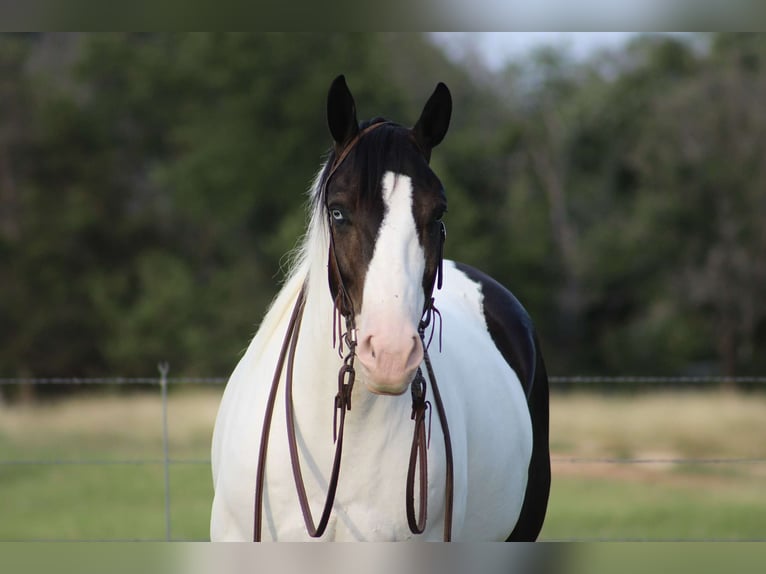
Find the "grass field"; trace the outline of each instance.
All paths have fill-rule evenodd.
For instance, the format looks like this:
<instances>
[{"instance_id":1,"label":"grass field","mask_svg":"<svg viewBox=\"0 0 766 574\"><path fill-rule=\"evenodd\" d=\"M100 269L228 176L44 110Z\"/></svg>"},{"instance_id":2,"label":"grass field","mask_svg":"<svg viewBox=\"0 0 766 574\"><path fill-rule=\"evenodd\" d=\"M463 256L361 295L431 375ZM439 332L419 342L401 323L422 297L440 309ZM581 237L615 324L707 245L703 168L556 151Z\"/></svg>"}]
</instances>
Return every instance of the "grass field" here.
<instances>
[{"instance_id":1,"label":"grass field","mask_svg":"<svg viewBox=\"0 0 766 574\"><path fill-rule=\"evenodd\" d=\"M670 464L666 463L614 464L566 461L571 457L652 460L683 459L766 459L766 397L725 392L688 393L674 392L609 397L590 395L554 396L551 407L551 441L554 479L548 515L542 536L549 539L572 538L709 539L766 539L766 463Z\"/></svg>"},{"instance_id":2,"label":"grass field","mask_svg":"<svg viewBox=\"0 0 766 574\"><path fill-rule=\"evenodd\" d=\"M629 395L557 394L551 400L551 427L554 481L543 539L639 538L644 539L766 539L766 463L671 464L667 463L616 464L591 461L604 458L661 459L766 458L766 396L717 392L671 392ZM67 465L1 464L5 461L60 460L162 460L161 403L158 394L84 396L49 405L0 407L0 540L57 539L163 539L165 535L163 468L161 464ZM169 402L170 457L176 460L208 459L210 436L221 388L207 389L174 389ZM173 539L206 539L212 491L209 467L203 464L176 464L171 467L171 522Z\"/></svg>"}]
</instances>

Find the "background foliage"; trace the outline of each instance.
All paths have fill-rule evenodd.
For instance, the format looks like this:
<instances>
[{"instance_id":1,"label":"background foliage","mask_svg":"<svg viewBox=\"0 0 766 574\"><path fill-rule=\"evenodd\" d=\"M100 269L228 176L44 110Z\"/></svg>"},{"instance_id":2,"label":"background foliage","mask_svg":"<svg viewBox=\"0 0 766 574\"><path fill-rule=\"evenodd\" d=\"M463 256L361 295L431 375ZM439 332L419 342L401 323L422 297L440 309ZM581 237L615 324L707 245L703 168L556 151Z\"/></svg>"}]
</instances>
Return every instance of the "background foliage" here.
<instances>
[{"instance_id":1,"label":"background foliage","mask_svg":"<svg viewBox=\"0 0 766 574\"><path fill-rule=\"evenodd\" d=\"M551 373L748 374L766 371L766 276L766 35L716 34L691 42L670 37L640 37L621 50L599 53L582 63L554 50L541 50L531 59L492 73L469 61L454 62L423 35L201 34L167 35L41 35L0 35L0 375L5 376L146 375L160 359L187 375L222 375L231 371L278 286L283 258L303 231L305 194L331 141L325 125L325 92L336 74L346 74L362 118L380 115L411 125L437 81L447 82L454 96L453 127L432 161L449 195L447 256L484 268L512 289L535 318Z\"/></svg>"}]
</instances>

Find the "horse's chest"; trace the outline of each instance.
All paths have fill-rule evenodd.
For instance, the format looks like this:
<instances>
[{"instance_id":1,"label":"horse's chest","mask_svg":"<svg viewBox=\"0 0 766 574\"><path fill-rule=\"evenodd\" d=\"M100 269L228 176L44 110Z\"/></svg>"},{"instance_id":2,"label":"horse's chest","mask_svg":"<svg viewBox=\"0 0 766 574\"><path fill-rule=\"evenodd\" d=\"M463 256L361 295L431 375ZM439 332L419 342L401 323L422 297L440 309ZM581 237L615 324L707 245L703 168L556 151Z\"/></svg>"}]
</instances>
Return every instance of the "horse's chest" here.
<instances>
[{"instance_id":1,"label":"horse's chest","mask_svg":"<svg viewBox=\"0 0 766 574\"><path fill-rule=\"evenodd\" d=\"M481 324L446 311L443 352L432 348L432 358L444 400L452 438L455 462L455 501L453 527L455 539L503 539L515 525L523 501L531 447L531 427L525 399L517 377L495 350ZM359 380L347 415L342 462L336 498L324 540L399 540L413 537L407 524L405 498L408 464L413 430L408 393L398 397L372 397ZM213 520L234 538L248 539L252 535L254 486L267 385L254 385L232 380L239 390L229 403L227 436L223 443ZM294 396L297 440L305 486L315 524L324 505L335 446L333 442L333 389L318 372L298 367ZM284 390L278 393L267 459L264 498L264 539L308 540L290 461L284 413ZM429 461L427 539L441 540L444 506L445 462L442 429L437 413L432 413ZM270 374L268 367L255 369L266 380ZM266 366L272 363L269 353L263 354ZM335 377L333 368L328 368L329 378Z\"/></svg>"},{"instance_id":2,"label":"horse's chest","mask_svg":"<svg viewBox=\"0 0 766 574\"><path fill-rule=\"evenodd\" d=\"M403 399L386 397L387 407L366 409L357 401L347 415L340 475L335 502L324 540L349 540L372 541L400 540L412 537L406 518L405 496L412 426L406 409L390 408ZM267 469L267 487L269 502L266 510L273 527L270 536L285 540L305 540L307 536L289 460L280 455ZM298 431L303 477L315 522L320 514L325 499L334 449L332 438L332 421L329 417L323 421L312 421L315 432ZM440 454L432 446L429 464L434 480L430 486L429 501L434 518L438 518L439 501L443 496L443 464Z\"/></svg>"}]
</instances>

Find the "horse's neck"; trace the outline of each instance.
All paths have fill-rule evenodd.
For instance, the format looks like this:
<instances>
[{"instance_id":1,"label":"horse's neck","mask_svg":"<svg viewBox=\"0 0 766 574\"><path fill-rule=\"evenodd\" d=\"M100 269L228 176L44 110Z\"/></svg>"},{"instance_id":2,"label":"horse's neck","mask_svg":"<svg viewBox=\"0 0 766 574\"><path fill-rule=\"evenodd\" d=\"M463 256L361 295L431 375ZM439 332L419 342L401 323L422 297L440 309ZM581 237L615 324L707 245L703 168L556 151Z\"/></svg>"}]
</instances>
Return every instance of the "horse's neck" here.
<instances>
[{"instance_id":1,"label":"horse's neck","mask_svg":"<svg viewBox=\"0 0 766 574\"><path fill-rule=\"evenodd\" d=\"M309 275L305 284L305 307L302 319L300 338L304 351L308 346L310 354L316 354L320 359L324 354L334 359L337 358L337 354L333 349L333 335L334 307L328 291L327 280L323 281L316 277L316 271ZM334 365L338 362L334 360L320 362Z\"/></svg>"}]
</instances>

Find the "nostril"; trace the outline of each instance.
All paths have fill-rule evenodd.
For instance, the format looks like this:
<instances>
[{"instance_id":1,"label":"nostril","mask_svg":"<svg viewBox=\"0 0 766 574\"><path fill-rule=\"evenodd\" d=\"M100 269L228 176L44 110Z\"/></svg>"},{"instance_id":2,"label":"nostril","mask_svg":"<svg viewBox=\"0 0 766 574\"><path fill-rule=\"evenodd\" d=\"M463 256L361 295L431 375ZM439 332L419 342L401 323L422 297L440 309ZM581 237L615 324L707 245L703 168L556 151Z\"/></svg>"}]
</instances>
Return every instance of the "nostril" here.
<instances>
[{"instance_id":1,"label":"nostril","mask_svg":"<svg viewBox=\"0 0 766 574\"><path fill-rule=\"evenodd\" d=\"M407 362L407 367L413 369L420 365L422 361L424 356L423 352L423 348L419 337L413 336L412 339L412 345L410 353Z\"/></svg>"},{"instance_id":2,"label":"nostril","mask_svg":"<svg viewBox=\"0 0 766 574\"><path fill-rule=\"evenodd\" d=\"M362 364L369 369L378 372L410 372L417 368L423 360L423 352L422 343L419 337L411 334L402 338L396 338L388 345L385 337L376 336L372 334L368 334L360 338L357 350L357 355Z\"/></svg>"},{"instance_id":3,"label":"nostril","mask_svg":"<svg viewBox=\"0 0 766 574\"><path fill-rule=\"evenodd\" d=\"M363 338L359 345L359 354L363 357L369 357L375 360L376 355L372 339L373 339L372 334L368 336Z\"/></svg>"}]
</instances>

